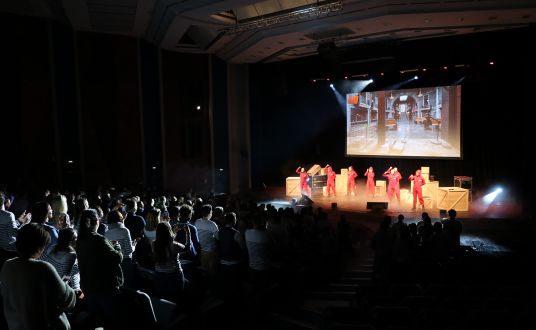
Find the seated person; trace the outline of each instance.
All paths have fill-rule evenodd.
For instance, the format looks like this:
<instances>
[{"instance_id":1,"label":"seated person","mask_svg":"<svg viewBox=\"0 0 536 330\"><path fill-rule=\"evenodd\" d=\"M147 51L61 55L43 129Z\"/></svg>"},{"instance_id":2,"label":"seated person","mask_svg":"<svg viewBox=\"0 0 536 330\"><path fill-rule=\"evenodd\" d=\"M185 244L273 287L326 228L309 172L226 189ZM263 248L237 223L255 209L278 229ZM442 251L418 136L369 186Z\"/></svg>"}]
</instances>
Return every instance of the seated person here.
<instances>
[{"instance_id":1,"label":"seated person","mask_svg":"<svg viewBox=\"0 0 536 330\"><path fill-rule=\"evenodd\" d=\"M424 119L423 121L424 129L427 130L431 130L432 122L432 118L430 114L426 114Z\"/></svg>"}]
</instances>

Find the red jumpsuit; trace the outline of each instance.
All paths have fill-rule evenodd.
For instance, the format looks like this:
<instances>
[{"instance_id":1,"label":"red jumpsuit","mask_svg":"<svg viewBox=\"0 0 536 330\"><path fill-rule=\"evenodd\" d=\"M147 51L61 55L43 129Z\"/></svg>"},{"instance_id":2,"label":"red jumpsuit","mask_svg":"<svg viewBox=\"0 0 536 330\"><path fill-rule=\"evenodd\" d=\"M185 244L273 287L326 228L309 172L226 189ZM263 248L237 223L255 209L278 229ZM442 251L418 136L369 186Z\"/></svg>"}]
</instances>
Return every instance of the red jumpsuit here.
<instances>
[{"instance_id":1,"label":"red jumpsuit","mask_svg":"<svg viewBox=\"0 0 536 330\"><path fill-rule=\"evenodd\" d=\"M366 193L371 195L374 196L375 194L375 184L374 179L375 173L373 172L368 171L363 175L367 176L366 189Z\"/></svg>"},{"instance_id":2,"label":"red jumpsuit","mask_svg":"<svg viewBox=\"0 0 536 330\"><path fill-rule=\"evenodd\" d=\"M296 171L300 176L300 190L302 194L304 193L309 196L310 196L310 192L308 183L309 179L308 173L304 171L305 172L301 172L300 169L302 168L298 168Z\"/></svg>"},{"instance_id":3,"label":"red jumpsuit","mask_svg":"<svg viewBox=\"0 0 536 330\"><path fill-rule=\"evenodd\" d=\"M355 195L356 191L355 184L355 180L358 175L355 170L351 169L350 171L349 169L347 176L348 174L347 189L347 194L351 193Z\"/></svg>"},{"instance_id":4,"label":"red jumpsuit","mask_svg":"<svg viewBox=\"0 0 536 330\"><path fill-rule=\"evenodd\" d=\"M422 187L425 183L425 179L420 175L416 176L410 176L409 180L413 181L413 207L415 210L417 200L417 196L419 201L419 202L423 209L424 209L424 201L422 193Z\"/></svg>"},{"instance_id":5,"label":"red jumpsuit","mask_svg":"<svg viewBox=\"0 0 536 330\"><path fill-rule=\"evenodd\" d=\"M400 201L400 195L399 182L402 178L399 172L395 172L391 175L390 171L386 171L383 175L383 176L388 178L388 192L387 190L389 200L392 201L393 197L394 193L399 203Z\"/></svg>"},{"instance_id":6,"label":"red jumpsuit","mask_svg":"<svg viewBox=\"0 0 536 330\"><path fill-rule=\"evenodd\" d=\"M333 192L333 195L336 195L335 184L336 172L330 167L328 167L327 170L327 193L329 197Z\"/></svg>"}]
</instances>

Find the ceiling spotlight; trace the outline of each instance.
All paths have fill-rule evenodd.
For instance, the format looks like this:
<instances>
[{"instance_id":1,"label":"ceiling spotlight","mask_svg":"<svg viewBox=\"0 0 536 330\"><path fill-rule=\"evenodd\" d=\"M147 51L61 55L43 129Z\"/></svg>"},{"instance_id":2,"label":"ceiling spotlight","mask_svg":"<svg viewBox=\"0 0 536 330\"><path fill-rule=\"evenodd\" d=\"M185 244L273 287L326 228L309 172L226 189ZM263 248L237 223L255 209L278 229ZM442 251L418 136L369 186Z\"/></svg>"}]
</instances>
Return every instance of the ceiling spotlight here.
<instances>
[{"instance_id":1,"label":"ceiling spotlight","mask_svg":"<svg viewBox=\"0 0 536 330\"><path fill-rule=\"evenodd\" d=\"M329 85L330 88L334 88L334 85L332 84Z\"/></svg>"},{"instance_id":2,"label":"ceiling spotlight","mask_svg":"<svg viewBox=\"0 0 536 330\"><path fill-rule=\"evenodd\" d=\"M199 105L197 105L196 108L196 110L201 110L201 106Z\"/></svg>"},{"instance_id":3,"label":"ceiling spotlight","mask_svg":"<svg viewBox=\"0 0 536 330\"><path fill-rule=\"evenodd\" d=\"M495 64L494 61L490 61L489 64L490 65L494 65Z\"/></svg>"},{"instance_id":4,"label":"ceiling spotlight","mask_svg":"<svg viewBox=\"0 0 536 330\"><path fill-rule=\"evenodd\" d=\"M418 80L419 79L417 75L415 75L414 78L414 80Z\"/></svg>"}]
</instances>

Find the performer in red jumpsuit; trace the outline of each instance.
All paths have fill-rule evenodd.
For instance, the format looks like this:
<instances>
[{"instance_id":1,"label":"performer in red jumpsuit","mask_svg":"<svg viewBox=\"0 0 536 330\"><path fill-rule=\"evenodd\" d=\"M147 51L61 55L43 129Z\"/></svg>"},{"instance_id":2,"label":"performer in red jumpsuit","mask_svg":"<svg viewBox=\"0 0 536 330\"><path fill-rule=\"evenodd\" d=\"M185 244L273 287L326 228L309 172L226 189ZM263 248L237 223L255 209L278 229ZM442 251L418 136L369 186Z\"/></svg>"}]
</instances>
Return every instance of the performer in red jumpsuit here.
<instances>
[{"instance_id":1,"label":"performer in red jumpsuit","mask_svg":"<svg viewBox=\"0 0 536 330\"><path fill-rule=\"evenodd\" d=\"M298 167L296 171L300 176L300 188L301 194L305 194L309 196L310 196L310 192L308 183L309 179L309 175L308 174L303 167Z\"/></svg>"},{"instance_id":2,"label":"performer in red jumpsuit","mask_svg":"<svg viewBox=\"0 0 536 330\"><path fill-rule=\"evenodd\" d=\"M351 165L348 170L347 187L347 194L350 194L350 192L352 196L355 196L356 190L355 184L355 180L358 175Z\"/></svg>"},{"instance_id":3,"label":"performer in red jumpsuit","mask_svg":"<svg viewBox=\"0 0 536 330\"><path fill-rule=\"evenodd\" d=\"M416 171L415 175L410 175L409 180L413 181L413 208L411 209L415 210L416 209L416 205L417 199L417 197L422 208L424 211L424 201L422 193L422 187L425 183L425 179L421 176L421 170L416 170Z\"/></svg>"},{"instance_id":4,"label":"performer in red jumpsuit","mask_svg":"<svg viewBox=\"0 0 536 330\"><path fill-rule=\"evenodd\" d=\"M333 170L330 165L326 165L325 170L326 168L327 174L327 192L328 196L331 196L332 192L335 197L336 195L335 184L336 172L334 171Z\"/></svg>"},{"instance_id":5,"label":"performer in red jumpsuit","mask_svg":"<svg viewBox=\"0 0 536 330\"><path fill-rule=\"evenodd\" d=\"M363 175L367 177L366 188L366 194L369 195L375 196L375 185L374 178L375 174L373 170L373 167L369 167Z\"/></svg>"},{"instance_id":6,"label":"performer in red jumpsuit","mask_svg":"<svg viewBox=\"0 0 536 330\"><path fill-rule=\"evenodd\" d=\"M383 176L388 178L388 192L387 190L389 201L392 201L393 197L393 194L395 194L398 202L400 202L400 193L399 182L402 178L396 167L395 168L389 167L389 169L385 172L384 172Z\"/></svg>"}]
</instances>

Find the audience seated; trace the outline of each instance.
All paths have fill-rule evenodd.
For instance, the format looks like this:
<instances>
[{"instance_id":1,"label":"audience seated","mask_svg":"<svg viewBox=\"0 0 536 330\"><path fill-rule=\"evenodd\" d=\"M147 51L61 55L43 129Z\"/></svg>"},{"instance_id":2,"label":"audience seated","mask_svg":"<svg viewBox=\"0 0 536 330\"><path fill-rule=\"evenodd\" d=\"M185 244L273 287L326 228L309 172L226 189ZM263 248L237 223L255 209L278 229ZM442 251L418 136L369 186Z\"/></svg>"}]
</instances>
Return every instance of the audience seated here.
<instances>
[{"instance_id":1,"label":"audience seated","mask_svg":"<svg viewBox=\"0 0 536 330\"><path fill-rule=\"evenodd\" d=\"M70 329L70 324L64 312L74 307L76 302L76 292L62 280L52 265L39 259L50 241L50 235L43 225L32 223L24 226L18 231L16 245L19 256L5 262L0 273L0 285L4 308L4 313L9 329Z\"/></svg>"}]
</instances>

